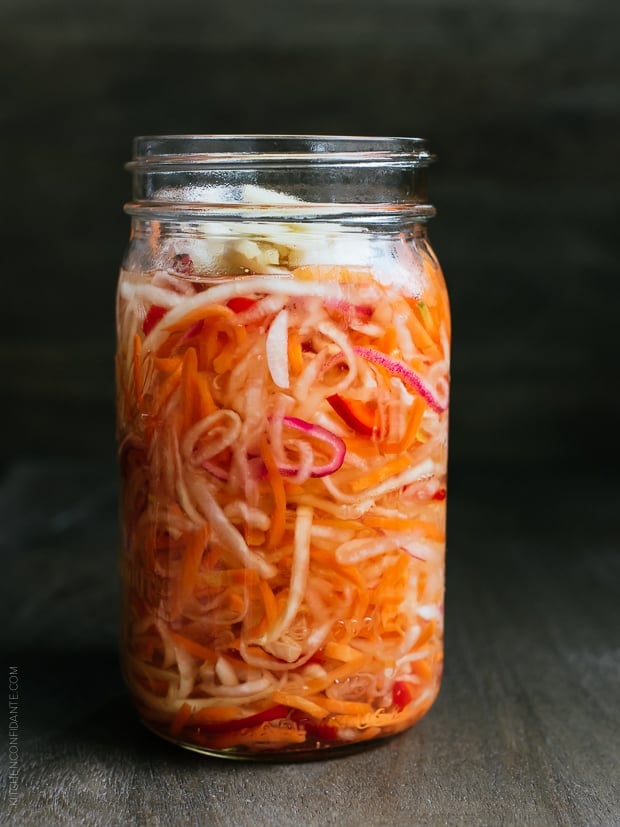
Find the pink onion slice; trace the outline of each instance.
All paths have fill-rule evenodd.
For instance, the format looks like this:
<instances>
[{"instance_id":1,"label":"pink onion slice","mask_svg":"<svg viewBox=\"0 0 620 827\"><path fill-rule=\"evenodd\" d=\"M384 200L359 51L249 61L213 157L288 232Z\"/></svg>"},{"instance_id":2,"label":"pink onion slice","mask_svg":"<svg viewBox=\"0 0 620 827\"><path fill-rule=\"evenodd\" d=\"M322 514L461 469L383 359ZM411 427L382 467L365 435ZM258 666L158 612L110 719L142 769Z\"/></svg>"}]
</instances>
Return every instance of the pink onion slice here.
<instances>
[{"instance_id":1,"label":"pink onion slice","mask_svg":"<svg viewBox=\"0 0 620 827\"><path fill-rule=\"evenodd\" d=\"M346 446L342 439L323 427L296 417L285 416L282 421L287 426L326 444L332 450L332 456L328 461L320 465L314 465L310 472L310 477L322 477L335 472L342 466L346 451ZM291 464L279 466L280 473L284 476L295 476L299 469Z\"/></svg>"},{"instance_id":2,"label":"pink onion slice","mask_svg":"<svg viewBox=\"0 0 620 827\"><path fill-rule=\"evenodd\" d=\"M330 309L336 310L346 317L350 317L354 314L368 319L373 315L374 309L368 305L356 305L343 299L335 298L330 298L325 301L326 306Z\"/></svg>"},{"instance_id":3,"label":"pink onion slice","mask_svg":"<svg viewBox=\"0 0 620 827\"><path fill-rule=\"evenodd\" d=\"M200 319L188 328L181 338L181 342L184 342L196 336L202 332L204 325L204 319Z\"/></svg>"},{"instance_id":4,"label":"pink onion slice","mask_svg":"<svg viewBox=\"0 0 620 827\"><path fill-rule=\"evenodd\" d=\"M354 346L353 351L361 357L385 369L402 380L405 385L423 398L436 413L441 413L447 408L440 404L433 392L416 372L400 361L392 358L381 352L370 347Z\"/></svg>"}]
</instances>

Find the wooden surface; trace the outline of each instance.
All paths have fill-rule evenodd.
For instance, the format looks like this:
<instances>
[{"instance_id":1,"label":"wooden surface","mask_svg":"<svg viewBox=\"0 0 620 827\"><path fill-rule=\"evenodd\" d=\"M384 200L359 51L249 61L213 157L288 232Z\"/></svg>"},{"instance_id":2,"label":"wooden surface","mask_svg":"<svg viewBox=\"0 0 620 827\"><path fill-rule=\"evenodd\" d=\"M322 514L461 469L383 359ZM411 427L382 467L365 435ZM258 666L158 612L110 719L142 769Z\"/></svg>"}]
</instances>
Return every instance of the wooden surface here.
<instances>
[{"instance_id":1,"label":"wooden surface","mask_svg":"<svg viewBox=\"0 0 620 827\"><path fill-rule=\"evenodd\" d=\"M0 515L2 563L3 650L19 675L19 782L15 806L3 802L2 824L38 827L58 825L217 825L221 827L325 827L441 825L538 827L620 825L620 554L617 519L620 488L617 477L582 473L566 478L479 469L453 478L449 507L446 673L440 697L427 717L409 732L377 747L343 759L299 765L234 764L193 755L160 741L140 727L130 709L119 674L116 651L117 596L116 575L116 484L113 466L42 461L13 464L0 484Z\"/></svg>"}]
</instances>

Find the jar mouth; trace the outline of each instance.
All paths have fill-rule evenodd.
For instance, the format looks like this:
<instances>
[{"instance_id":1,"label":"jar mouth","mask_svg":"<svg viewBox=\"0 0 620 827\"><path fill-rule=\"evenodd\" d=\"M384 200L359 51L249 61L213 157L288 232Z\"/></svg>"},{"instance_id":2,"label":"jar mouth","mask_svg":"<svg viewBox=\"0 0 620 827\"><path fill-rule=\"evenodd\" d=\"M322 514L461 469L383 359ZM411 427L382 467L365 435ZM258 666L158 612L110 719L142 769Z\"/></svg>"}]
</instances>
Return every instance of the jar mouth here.
<instances>
[{"instance_id":1,"label":"jar mouth","mask_svg":"<svg viewBox=\"0 0 620 827\"><path fill-rule=\"evenodd\" d=\"M245 221L259 217L261 221L311 222L321 217L328 221L349 224L424 220L435 213L426 195L426 168L434 159L422 138L301 135L163 135L136 137L133 146L133 159L125 166L133 174L133 200L124 207L129 214L151 220L202 221L206 220Z\"/></svg>"},{"instance_id":2,"label":"jar mouth","mask_svg":"<svg viewBox=\"0 0 620 827\"><path fill-rule=\"evenodd\" d=\"M276 135L189 134L183 135L136 136L133 143L133 159L125 166L130 172L153 171L159 168L172 169L236 169L249 166L257 169L313 167L317 165L340 167L398 167L413 168L427 166L436 159L428 150L425 139L414 137L394 137L310 135Z\"/></svg>"}]
</instances>

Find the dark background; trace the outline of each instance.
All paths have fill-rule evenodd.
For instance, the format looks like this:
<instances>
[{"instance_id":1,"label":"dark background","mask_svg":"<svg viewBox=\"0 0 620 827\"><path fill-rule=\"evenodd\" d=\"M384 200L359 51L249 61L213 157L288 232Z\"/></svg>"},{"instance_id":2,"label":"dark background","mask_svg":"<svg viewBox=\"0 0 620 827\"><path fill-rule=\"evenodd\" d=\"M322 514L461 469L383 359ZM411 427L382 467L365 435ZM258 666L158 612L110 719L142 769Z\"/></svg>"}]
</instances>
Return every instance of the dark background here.
<instances>
[{"instance_id":1,"label":"dark background","mask_svg":"<svg viewBox=\"0 0 620 827\"><path fill-rule=\"evenodd\" d=\"M617 467L620 408L617 361L620 99L620 6L613 0L361 0L149 2L54 0L2 0L0 15L0 75L2 86L2 260L4 277L0 310L0 363L2 367L2 460L6 465L18 457L71 457L114 461L113 386L114 291L118 266L128 237L129 221L121 209L130 192L130 177L123 169L135 134L178 132L300 132L417 135L427 138L440 159L431 176L431 193L439 214L430 227L431 238L445 270L453 303L454 326L451 470L498 464L536 474L542 467Z\"/></svg>"}]
</instances>

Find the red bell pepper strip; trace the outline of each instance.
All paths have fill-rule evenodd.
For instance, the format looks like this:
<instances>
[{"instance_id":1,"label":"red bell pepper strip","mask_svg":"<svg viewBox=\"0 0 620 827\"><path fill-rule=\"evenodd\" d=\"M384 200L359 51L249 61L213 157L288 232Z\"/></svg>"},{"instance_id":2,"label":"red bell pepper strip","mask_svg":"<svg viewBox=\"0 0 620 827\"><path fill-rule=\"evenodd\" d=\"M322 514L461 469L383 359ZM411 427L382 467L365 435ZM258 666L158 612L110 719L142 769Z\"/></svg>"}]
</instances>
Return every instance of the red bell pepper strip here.
<instances>
[{"instance_id":1,"label":"red bell pepper strip","mask_svg":"<svg viewBox=\"0 0 620 827\"><path fill-rule=\"evenodd\" d=\"M144 320L142 329L145 335L148 335L155 326L163 317L167 313L167 309L156 305L152 305L149 310Z\"/></svg>"},{"instance_id":2,"label":"red bell pepper strip","mask_svg":"<svg viewBox=\"0 0 620 827\"><path fill-rule=\"evenodd\" d=\"M368 404L358 400L345 398L337 394L333 394L326 398L328 402L341 419L358 433L362 435L371 436L375 430L379 428L379 420L376 406Z\"/></svg>"},{"instance_id":3,"label":"red bell pepper strip","mask_svg":"<svg viewBox=\"0 0 620 827\"><path fill-rule=\"evenodd\" d=\"M227 303L227 306L236 313L241 313L253 306L256 302L255 300L247 297L241 296L231 298Z\"/></svg>"},{"instance_id":4,"label":"red bell pepper strip","mask_svg":"<svg viewBox=\"0 0 620 827\"><path fill-rule=\"evenodd\" d=\"M410 703L413 698L413 695L409 684L404 681L395 681L392 691L392 699L394 707L400 712Z\"/></svg>"}]
</instances>

